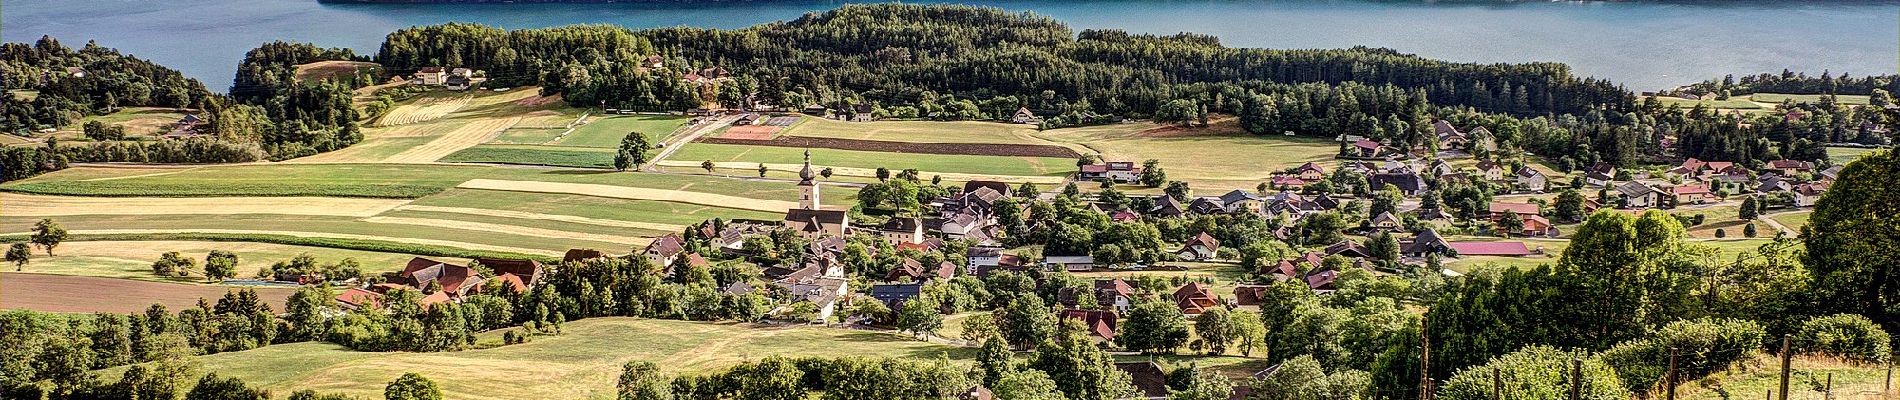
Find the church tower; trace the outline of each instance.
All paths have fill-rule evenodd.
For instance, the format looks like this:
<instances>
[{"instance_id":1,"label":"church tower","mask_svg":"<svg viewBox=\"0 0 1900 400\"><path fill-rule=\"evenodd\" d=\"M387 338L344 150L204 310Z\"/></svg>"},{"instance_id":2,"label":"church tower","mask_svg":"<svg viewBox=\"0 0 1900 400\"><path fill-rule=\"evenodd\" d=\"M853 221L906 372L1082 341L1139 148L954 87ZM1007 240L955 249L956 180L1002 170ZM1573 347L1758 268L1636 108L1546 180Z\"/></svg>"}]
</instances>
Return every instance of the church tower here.
<instances>
[{"instance_id":1,"label":"church tower","mask_svg":"<svg viewBox=\"0 0 1900 400\"><path fill-rule=\"evenodd\" d=\"M799 176L801 180L798 184L800 195L800 209L817 210L821 209L820 192L818 185L815 180L816 176L811 164L811 157L810 150L806 149L804 156L805 157L803 167L799 172Z\"/></svg>"}]
</instances>

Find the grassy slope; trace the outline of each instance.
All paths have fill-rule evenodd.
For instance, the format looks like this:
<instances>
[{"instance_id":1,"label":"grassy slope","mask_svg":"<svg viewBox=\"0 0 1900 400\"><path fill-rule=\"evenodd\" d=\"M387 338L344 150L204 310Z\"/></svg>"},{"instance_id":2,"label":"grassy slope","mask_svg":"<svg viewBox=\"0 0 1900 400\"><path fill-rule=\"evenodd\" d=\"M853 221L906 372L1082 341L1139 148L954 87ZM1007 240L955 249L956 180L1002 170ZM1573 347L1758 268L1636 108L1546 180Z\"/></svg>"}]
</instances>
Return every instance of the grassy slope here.
<instances>
[{"instance_id":1,"label":"grassy slope","mask_svg":"<svg viewBox=\"0 0 1900 400\"><path fill-rule=\"evenodd\" d=\"M636 360L655 361L669 374L703 373L774 355L839 357L846 356L932 358L945 353L957 361L971 358L971 350L915 341L900 335L811 327L761 327L745 325L622 318L597 318L566 323L563 335L538 337L530 343L496 348L445 353L361 353L322 343L279 344L260 349L199 357L205 370L236 377L279 393L307 389L378 398L385 384L405 372L420 372L436 382L450 399L613 399L612 387L623 363ZM105 371L104 375L116 379L119 369Z\"/></svg>"},{"instance_id":2,"label":"grassy slope","mask_svg":"<svg viewBox=\"0 0 1900 400\"><path fill-rule=\"evenodd\" d=\"M299 254L310 254L322 263L331 263L346 258L355 259L367 274L398 270L412 255L380 252L259 243L188 241L75 241L61 244L52 258L36 251L35 257L26 268L26 272L50 274L89 276L168 282L201 282L200 271L193 271L194 276L184 278L156 276L151 271L150 264L165 252L176 251L201 263L210 250L230 251L238 255L239 263L236 270L241 277L249 277L257 270L276 262L287 260ZM445 261L463 261L455 258L439 258Z\"/></svg>"},{"instance_id":3,"label":"grassy slope","mask_svg":"<svg viewBox=\"0 0 1900 400\"><path fill-rule=\"evenodd\" d=\"M894 171L911 168L927 172L961 173L1022 176L1061 175L1073 172L1074 160L1062 158L916 154L810 148L814 164L825 166L868 168L886 167ZM668 161L699 161L795 164L803 162L804 148L691 143L669 157Z\"/></svg>"},{"instance_id":4,"label":"grassy slope","mask_svg":"<svg viewBox=\"0 0 1900 400\"><path fill-rule=\"evenodd\" d=\"M1893 399L1893 392L1882 394L1886 372L1885 367L1856 365L1819 357L1799 356L1793 359L1788 398L1799 400L1820 400L1828 398L1824 390L1831 374L1833 399ZM1741 399L1761 398L1779 387L1779 358L1764 353L1738 363L1729 369L1699 380L1688 381L1678 386L1678 398L1702 400Z\"/></svg>"}]
</instances>

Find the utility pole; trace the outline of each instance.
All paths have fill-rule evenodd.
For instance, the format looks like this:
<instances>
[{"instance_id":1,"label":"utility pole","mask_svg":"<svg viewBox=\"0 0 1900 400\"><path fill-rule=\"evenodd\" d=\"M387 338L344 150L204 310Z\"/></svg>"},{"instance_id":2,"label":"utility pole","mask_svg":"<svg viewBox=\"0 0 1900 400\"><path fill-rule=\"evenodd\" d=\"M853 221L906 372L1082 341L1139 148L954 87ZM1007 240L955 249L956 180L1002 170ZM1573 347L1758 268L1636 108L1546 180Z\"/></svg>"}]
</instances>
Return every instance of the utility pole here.
<instances>
[{"instance_id":1,"label":"utility pole","mask_svg":"<svg viewBox=\"0 0 1900 400\"><path fill-rule=\"evenodd\" d=\"M1571 372L1571 387L1569 395L1569 400L1580 400L1582 384L1581 379L1582 358L1573 358Z\"/></svg>"},{"instance_id":2,"label":"utility pole","mask_svg":"<svg viewBox=\"0 0 1900 400\"><path fill-rule=\"evenodd\" d=\"M1679 348L1671 346L1669 358L1669 368L1666 381L1666 400L1676 400L1676 387L1678 384L1678 374L1677 369L1679 354Z\"/></svg>"},{"instance_id":3,"label":"utility pole","mask_svg":"<svg viewBox=\"0 0 1900 400\"><path fill-rule=\"evenodd\" d=\"M1428 323L1425 317L1429 315L1429 309L1421 317L1420 321L1421 353L1420 400L1431 400L1431 381L1429 375L1430 346L1429 339Z\"/></svg>"},{"instance_id":4,"label":"utility pole","mask_svg":"<svg viewBox=\"0 0 1900 400\"><path fill-rule=\"evenodd\" d=\"M1791 347L1790 349L1791 336L1784 333L1781 349L1781 369L1779 387L1779 399L1784 400L1789 400L1788 393L1790 375L1791 359Z\"/></svg>"}]
</instances>

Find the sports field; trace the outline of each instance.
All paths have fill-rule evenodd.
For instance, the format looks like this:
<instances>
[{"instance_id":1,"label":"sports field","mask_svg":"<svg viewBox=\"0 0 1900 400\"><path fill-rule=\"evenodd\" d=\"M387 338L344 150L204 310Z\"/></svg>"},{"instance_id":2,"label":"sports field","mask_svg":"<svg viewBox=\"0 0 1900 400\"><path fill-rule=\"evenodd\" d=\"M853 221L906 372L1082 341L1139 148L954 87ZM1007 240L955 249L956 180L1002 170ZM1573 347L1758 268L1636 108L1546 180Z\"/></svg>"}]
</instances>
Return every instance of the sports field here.
<instances>
[{"instance_id":1,"label":"sports field","mask_svg":"<svg viewBox=\"0 0 1900 400\"><path fill-rule=\"evenodd\" d=\"M564 324L562 335L537 337L529 343L476 350L440 353L356 352L328 343L295 343L198 357L203 369L282 393L305 389L379 398L386 383L406 372L419 372L438 384L448 399L610 399L622 365L629 361L653 361L668 374L694 374L720 370L745 361L756 361L769 356L849 356L931 359L943 354L960 363L973 357L972 349L936 345L894 334L803 326L792 327L624 318L589 318ZM123 367L101 371L108 380L116 380ZM500 332L483 333L481 341L496 342Z\"/></svg>"},{"instance_id":2,"label":"sports field","mask_svg":"<svg viewBox=\"0 0 1900 400\"><path fill-rule=\"evenodd\" d=\"M1230 120L1217 122L1211 127L1182 128L1143 123L1131 123L1051 130L1039 135L1050 139L1084 146L1112 161L1142 162L1151 159L1159 160L1169 179L1187 182L1197 190L1222 191L1238 188L1250 189L1271 178L1272 173L1308 162L1318 162L1330 168L1339 146L1332 141L1318 138L1253 135L1243 132ZM1075 166L1071 163L1064 166L1072 171Z\"/></svg>"}]
</instances>

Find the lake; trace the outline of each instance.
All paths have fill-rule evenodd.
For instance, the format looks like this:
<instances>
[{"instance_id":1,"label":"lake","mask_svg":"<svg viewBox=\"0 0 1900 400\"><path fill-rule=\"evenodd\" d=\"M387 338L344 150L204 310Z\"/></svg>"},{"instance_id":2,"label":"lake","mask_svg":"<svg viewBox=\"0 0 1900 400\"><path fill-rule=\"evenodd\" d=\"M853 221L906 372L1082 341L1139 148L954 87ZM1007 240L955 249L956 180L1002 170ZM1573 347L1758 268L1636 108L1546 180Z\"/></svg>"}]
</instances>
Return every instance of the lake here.
<instances>
[{"instance_id":1,"label":"lake","mask_svg":"<svg viewBox=\"0 0 1900 400\"><path fill-rule=\"evenodd\" d=\"M1147 33L1193 32L1216 35L1233 47L1304 48L1387 47L1432 58L1470 62L1562 61L1582 75L1611 79L1634 90L1653 90L1734 74L1750 74L1788 69L1818 74L1824 69L1856 75L1890 74L1900 70L1900 1L1766 2L1533 2L1509 4L1457 4L1405 1L1104 1L962 1L1052 16L1078 29L1108 28ZM716 28L738 28L832 8L843 2L756 2L568 4L326 4L311 0L0 0L0 40L27 43L49 33L75 48L90 40L176 68L218 90L228 86L245 51L272 40L302 41L374 55L385 33L404 27L452 22L473 22L513 29L603 22L637 28L683 25Z\"/></svg>"}]
</instances>

